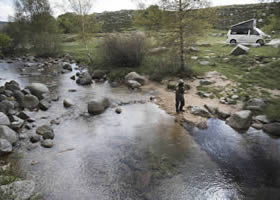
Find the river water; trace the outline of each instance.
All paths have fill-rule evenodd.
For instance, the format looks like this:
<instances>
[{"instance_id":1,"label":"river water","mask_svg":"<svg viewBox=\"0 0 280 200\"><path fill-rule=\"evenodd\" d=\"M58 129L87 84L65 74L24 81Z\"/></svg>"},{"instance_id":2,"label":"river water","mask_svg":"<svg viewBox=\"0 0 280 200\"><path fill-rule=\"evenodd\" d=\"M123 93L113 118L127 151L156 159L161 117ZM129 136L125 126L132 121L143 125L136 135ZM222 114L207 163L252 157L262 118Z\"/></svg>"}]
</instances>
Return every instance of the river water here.
<instances>
[{"instance_id":1,"label":"river water","mask_svg":"<svg viewBox=\"0 0 280 200\"><path fill-rule=\"evenodd\" d=\"M10 161L15 165L15 172L23 178L36 181L36 190L41 193L45 200L189 200L197 199L202 200L265 199L280 200L280 140L269 136L261 131L250 129L247 133L239 134L226 125L223 121L211 118L208 122L209 129L201 130L195 128L188 131L173 121L175 119L153 103L139 104L133 104L122 106L123 114L117 115L111 107L103 114L92 117L87 115L87 102L93 99L108 97L114 102L147 101L151 93L132 92L125 88L112 88L106 83L83 87L77 85L69 77L76 72L61 75L50 69L40 70L23 71L22 64L8 64L2 60L0 64L0 85L9 80L17 80L23 87L31 82L41 82L47 84L52 93L60 96L60 101L52 103L51 108L46 112L40 111L33 114L37 126L48 123L52 120L60 120L60 125L53 125L55 133L55 147L48 149L37 146L30 148L30 144L22 143L17 152L10 157ZM65 98L71 99L75 104L72 108L64 109L62 102ZM26 131L26 134L34 134L35 130ZM78 92L70 93L68 89L76 89Z\"/></svg>"}]
</instances>

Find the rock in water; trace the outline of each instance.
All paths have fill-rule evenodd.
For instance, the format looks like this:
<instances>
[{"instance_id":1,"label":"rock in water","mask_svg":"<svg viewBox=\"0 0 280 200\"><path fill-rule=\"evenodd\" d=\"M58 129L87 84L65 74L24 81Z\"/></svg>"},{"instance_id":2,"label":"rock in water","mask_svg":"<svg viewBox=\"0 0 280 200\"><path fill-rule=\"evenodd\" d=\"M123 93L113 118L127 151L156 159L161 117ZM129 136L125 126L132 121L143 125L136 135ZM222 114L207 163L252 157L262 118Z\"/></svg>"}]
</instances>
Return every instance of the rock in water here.
<instances>
[{"instance_id":1,"label":"rock in water","mask_svg":"<svg viewBox=\"0 0 280 200\"><path fill-rule=\"evenodd\" d=\"M38 127L36 131L37 134L43 136L43 139L54 139L54 135L55 137L53 129L49 126L48 125L44 125L39 127Z\"/></svg>"},{"instance_id":2,"label":"rock in water","mask_svg":"<svg viewBox=\"0 0 280 200\"><path fill-rule=\"evenodd\" d=\"M92 79L103 79L106 75L107 72L103 70L95 70L92 74Z\"/></svg>"},{"instance_id":3,"label":"rock in water","mask_svg":"<svg viewBox=\"0 0 280 200\"><path fill-rule=\"evenodd\" d=\"M53 141L49 139L45 140L44 139L41 143L41 147L42 146L46 148L52 148L54 145Z\"/></svg>"},{"instance_id":4,"label":"rock in water","mask_svg":"<svg viewBox=\"0 0 280 200\"><path fill-rule=\"evenodd\" d=\"M122 109L120 108L116 108L115 111L117 114L121 114L122 113Z\"/></svg>"},{"instance_id":5,"label":"rock in water","mask_svg":"<svg viewBox=\"0 0 280 200\"><path fill-rule=\"evenodd\" d=\"M26 200L30 199L34 192L35 188L35 183L32 181L27 180L25 181L17 181L10 184L1 186L0 189L0 195L4 197L5 197L6 200Z\"/></svg>"},{"instance_id":6,"label":"rock in water","mask_svg":"<svg viewBox=\"0 0 280 200\"><path fill-rule=\"evenodd\" d=\"M250 49L249 48L244 46L245 45L238 44L240 45L238 45L234 48L230 54L236 56L245 54L249 54L248 53Z\"/></svg>"},{"instance_id":7,"label":"rock in water","mask_svg":"<svg viewBox=\"0 0 280 200\"><path fill-rule=\"evenodd\" d=\"M72 71L73 70L71 65L67 63L68 64L64 64L63 67L63 69L70 71Z\"/></svg>"},{"instance_id":8,"label":"rock in water","mask_svg":"<svg viewBox=\"0 0 280 200\"><path fill-rule=\"evenodd\" d=\"M12 144L15 144L18 140L18 138L16 132L9 128L10 127L4 126L0 126L0 137L1 139L5 139Z\"/></svg>"},{"instance_id":9,"label":"rock in water","mask_svg":"<svg viewBox=\"0 0 280 200\"><path fill-rule=\"evenodd\" d=\"M252 120L252 112L248 110L242 110L244 111L237 112L230 116L226 123L233 128L239 130L248 130L251 124Z\"/></svg>"},{"instance_id":10,"label":"rock in water","mask_svg":"<svg viewBox=\"0 0 280 200\"><path fill-rule=\"evenodd\" d=\"M139 73L133 72L131 72L125 76L125 80L127 81L131 80L136 81L142 85L144 85L147 81L145 77L138 74Z\"/></svg>"},{"instance_id":11,"label":"rock in water","mask_svg":"<svg viewBox=\"0 0 280 200\"><path fill-rule=\"evenodd\" d=\"M73 102L71 100L67 99L66 98L63 102L64 107L67 108L71 107L73 104Z\"/></svg>"},{"instance_id":12,"label":"rock in water","mask_svg":"<svg viewBox=\"0 0 280 200\"><path fill-rule=\"evenodd\" d=\"M44 111L47 111L50 107L51 106L49 102L45 100L41 100L39 103L39 108Z\"/></svg>"},{"instance_id":13,"label":"rock in water","mask_svg":"<svg viewBox=\"0 0 280 200\"><path fill-rule=\"evenodd\" d=\"M103 113L109 106L109 104L110 104L108 99L101 99L103 100L95 101L97 100L93 101L92 101L88 103L88 112L93 115L98 115Z\"/></svg>"},{"instance_id":14,"label":"rock in water","mask_svg":"<svg viewBox=\"0 0 280 200\"><path fill-rule=\"evenodd\" d=\"M4 113L0 112L0 125L8 125L6 126L10 125L10 120L9 119Z\"/></svg>"},{"instance_id":15,"label":"rock in water","mask_svg":"<svg viewBox=\"0 0 280 200\"><path fill-rule=\"evenodd\" d=\"M34 135L30 137L30 142L32 143L36 143L40 141L41 140L41 136L37 135Z\"/></svg>"},{"instance_id":16,"label":"rock in water","mask_svg":"<svg viewBox=\"0 0 280 200\"><path fill-rule=\"evenodd\" d=\"M271 124L266 124L263 126L263 130L268 133L272 135L277 136L279 137L280 135L280 123L269 123Z\"/></svg>"},{"instance_id":17,"label":"rock in water","mask_svg":"<svg viewBox=\"0 0 280 200\"><path fill-rule=\"evenodd\" d=\"M49 93L49 90L46 85L39 83L32 83L32 84L26 87L26 89L29 89L32 95L33 95L40 99L42 99L45 97L42 95Z\"/></svg>"},{"instance_id":18,"label":"rock in water","mask_svg":"<svg viewBox=\"0 0 280 200\"><path fill-rule=\"evenodd\" d=\"M82 72L84 73L80 74L78 79L77 79L76 83L80 85L89 85L93 83L92 80L92 79L89 73L87 72Z\"/></svg>"},{"instance_id":19,"label":"rock in water","mask_svg":"<svg viewBox=\"0 0 280 200\"><path fill-rule=\"evenodd\" d=\"M11 143L5 139L0 139L0 155L5 155L12 152L12 148L13 150Z\"/></svg>"},{"instance_id":20,"label":"rock in water","mask_svg":"<svg viewBox=\"0 0 280 200\"><path fill-rule=\"evenodd\" d=\"M30 110L37 108L39 104L39 100L36 96L32 95L26 95L25 97L24 95L23 103L23 107L28 109L32 109Z\"/></svg>"},{"instance_id":21,"label":"rock in water","mask_svg":"<svg viewBox=\"0 0 280 200\"><path fill-rule=\"evenodd\" d=\"M142 85L138 82L133 80L129 80L126 82L128 87L132 89L139 89L141 86Z\"/></svg>"}]
</instances>

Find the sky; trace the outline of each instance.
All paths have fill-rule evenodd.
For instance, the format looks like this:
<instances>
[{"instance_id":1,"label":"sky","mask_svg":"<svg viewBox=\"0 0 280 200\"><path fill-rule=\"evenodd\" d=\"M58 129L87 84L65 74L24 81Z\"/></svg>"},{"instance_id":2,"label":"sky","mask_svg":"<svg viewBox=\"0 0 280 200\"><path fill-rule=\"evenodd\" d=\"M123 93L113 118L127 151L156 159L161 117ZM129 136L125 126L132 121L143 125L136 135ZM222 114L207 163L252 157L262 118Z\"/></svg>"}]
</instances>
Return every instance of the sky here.
<instances>
[{"instance_id":1,"label":"sky","mask_svg":"<svg viewBox=\"0 0 280 200\"><path fill-rule=\"evenodd\" d=\"M133 0L95 0L95 3L92 12L97 12L110 11L114 11L124 9L136 9L136 5L131 1ZM13 14L13 0L0 0L0 21L6 21L8 20L8 16L12 16ZM215 6L222 5L243 4L257 3L259 1L257 0L212 0L212 5ZM61 0L49 0L54 10L54 15L57 16L67 10L63 8L63 12L62 10L57 8L57 5L61 3L63 1Z\"/></svg>"}]
</instances>

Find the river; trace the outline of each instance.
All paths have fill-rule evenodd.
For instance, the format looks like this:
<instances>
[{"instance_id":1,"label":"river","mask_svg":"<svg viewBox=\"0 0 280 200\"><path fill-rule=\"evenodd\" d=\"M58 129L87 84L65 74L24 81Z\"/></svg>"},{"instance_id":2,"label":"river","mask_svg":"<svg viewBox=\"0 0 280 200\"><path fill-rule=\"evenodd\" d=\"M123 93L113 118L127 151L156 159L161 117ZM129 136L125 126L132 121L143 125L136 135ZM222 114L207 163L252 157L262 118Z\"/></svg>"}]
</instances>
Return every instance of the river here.
<instances>
[{"instance_id":1,"label":"river","mask_svg":"<svg viewBox=\"0 0 280 200\"><path fill-rule=\"evenodd\" d=\"M57 73L52 70L33 70L29 72L23 72L22 64L7 64L3 59L0 63L0 85L9 80L17 80L23 87L32 82L40 82L48 85L52 93L60 96L60 101L52 103L51 108L46 112L42 111L36 112L32 115L36 120L36 125L48 124L52 120L60 120L60 125L53 125L55 133L55 146L50 149L30 145L22 142L17 152L11 155L9 159L15 166L15 173L24 178L34 180L36 184L36 190L42 194L44 200L191 200L236 200L259 199L280 200L280 140L269 136L261 131L251 129L246 133L241 134L236 132L220 120L212 119L208 120L208 129L202 130L195 128L188 131L174 121L174 117L170 116L153 103L122 105L122 113L118 116L111 107L101 115L92 117L87 114L87 102L93 99L108 97L114 102L148 101L152 93L134 92L122 87L116 88L111 88L108 83L96 84L86 87L79 86L69 77L76 72L63 74ZM62 102L65 98L71 99L75 104L72 108L64 109ZM69 89L76 89L78 92L69 92ZM32 134L34 130L24 132Z\"/></svg>"}]
</instances>

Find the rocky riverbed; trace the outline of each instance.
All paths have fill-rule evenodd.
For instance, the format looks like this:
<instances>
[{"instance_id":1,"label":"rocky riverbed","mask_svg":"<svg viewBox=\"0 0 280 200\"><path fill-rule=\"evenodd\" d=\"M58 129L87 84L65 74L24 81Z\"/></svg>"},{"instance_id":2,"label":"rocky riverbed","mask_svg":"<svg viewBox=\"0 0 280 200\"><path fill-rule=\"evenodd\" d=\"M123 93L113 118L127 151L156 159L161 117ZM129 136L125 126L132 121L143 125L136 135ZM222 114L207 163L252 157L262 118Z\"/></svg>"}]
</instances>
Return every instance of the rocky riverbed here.
<instances>
[{"instance_id":1,"label":"rocky riverbed","mask_svg":"<svg viewBox=\"0 0 280 200\"><path fill-rule=\"evenodd\" d=\"M147 83L145 77L132 73L125 77L128 87L111 87L118 84L105 82L106 74L96 71L94 75L90 75L80 67L69 57L45 60L32 57L24 57L0 61L0 85L4 86L1 103L4 101L0 115L2 131L1 142L2 152L0 173L0 199L100 199L180 199L279 199L280 195L278 190L280 183L278 179L280 162L279 157L279 139L272 138L261 130L251 128L244 134L239 133L218 119L209 119L203 130L194 126L210 117L221 116L227 118L233 113L227 122L235 127L236 121L244 121L244 117L248 120L242 124L248 128L252 125L251 111L239 113L242 106L221 104L216 100L205 108L200 96L195 94L192 83L190 93L197 99L187 100L189 111L176 117L171 116L154 103L160 104L168 113L173 114L174 93L162 86ZM254 117L263 124L269 124L264 117ZM200 80L196 80L193 84L201 84ZM213 104L220 108L219 112L215 109ZM193 115L199 112L199 116ZM261 102L257 101L259 107Z\"/></svg>"}]
</instances>

